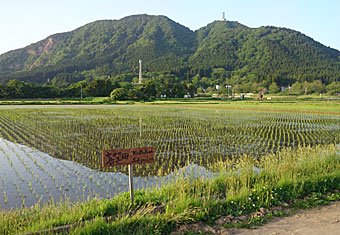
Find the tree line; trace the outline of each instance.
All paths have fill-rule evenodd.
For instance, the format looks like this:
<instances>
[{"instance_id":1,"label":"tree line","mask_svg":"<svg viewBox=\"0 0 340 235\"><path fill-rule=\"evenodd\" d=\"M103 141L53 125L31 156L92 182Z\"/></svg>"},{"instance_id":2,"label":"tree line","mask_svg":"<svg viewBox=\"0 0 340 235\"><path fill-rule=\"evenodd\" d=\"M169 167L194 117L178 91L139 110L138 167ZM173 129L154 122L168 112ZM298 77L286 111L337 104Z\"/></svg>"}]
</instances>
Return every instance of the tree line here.
<instances>
[{"instance_id":1,"label":"tree line","mask_svg":"<svg viewBox=\"0 0 340 235\"><path fill-rule=\"evenodd\" d=\"M336 95L340 94L340 81L335 81L325 85L321 80L307 81L297 81L288 85L279 84L274 80L255 81L251 78L240 82L240 80L232 78L229 73L222 68L215 68L210 73L210 77L201 76L199 72L194 77L183 78L170 73L153 73L151 72L144 74L143 82L139 84L138 74L134 73L122 74L114 76L99 76L95 73L91 74L87 73L81 75L76 79L84 79L76 82L72 82L67 75L62 76L58 75L52 81L48 80L46 83L41 85L12 79L5 84L0 84L0 98L56 98L67 97L71 98L90 97L110 97L114 100L146 100L165 97L168 98L174 98L193 97L197 94L202 95L210 95L214 93L223 94L232 93L268 93L273 94L283 92L284 94L297 95L327 93L331 95ZM232 86L228 89L226 86Z\"/></svg>"}]
</instances>

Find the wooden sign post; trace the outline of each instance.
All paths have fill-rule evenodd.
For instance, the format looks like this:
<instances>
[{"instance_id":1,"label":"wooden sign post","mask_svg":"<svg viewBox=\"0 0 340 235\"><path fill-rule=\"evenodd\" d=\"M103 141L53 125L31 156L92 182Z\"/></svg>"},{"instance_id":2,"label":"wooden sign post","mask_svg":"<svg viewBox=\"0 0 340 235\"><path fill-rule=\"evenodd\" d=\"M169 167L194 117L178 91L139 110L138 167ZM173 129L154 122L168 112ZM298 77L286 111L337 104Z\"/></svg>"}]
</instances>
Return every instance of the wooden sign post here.
<instances>
[{"instance_id":1,"label":"wooden sign post","mask_svg":"<svg viewBox=\"0 0 340 235\"><path fill-rule=\"evenodd\" d=\"M108 167L120 165L128 165L129 173L129 184L131 201L133 202L134 200L133 187L133 169L132 165L135 164L151 163L154 162L154 147L145 147L143 148L137 148L121 149L107 150L103 150L102 155L102 166L104 167Z\"/></svg>"}]
</instances>

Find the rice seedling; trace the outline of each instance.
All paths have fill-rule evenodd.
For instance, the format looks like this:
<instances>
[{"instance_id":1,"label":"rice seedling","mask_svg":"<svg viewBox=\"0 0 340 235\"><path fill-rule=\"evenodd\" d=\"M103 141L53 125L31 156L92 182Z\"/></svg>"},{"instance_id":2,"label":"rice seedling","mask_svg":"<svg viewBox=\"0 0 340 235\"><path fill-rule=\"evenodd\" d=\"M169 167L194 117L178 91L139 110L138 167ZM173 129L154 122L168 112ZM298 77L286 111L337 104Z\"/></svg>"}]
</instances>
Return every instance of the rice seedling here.
<instances>
[{"instance_id":1,"label":"rice seedling","mask_svg":"<svg viewBox=\"0 0 340 235\"><path fill-rule=\"evenodd\" d=\"M245 154L251 155L253 159L259 159L271 153L277 153L287 148L292 148L321 145L337 144L340 137L340 116L336 114L287 112L283 111L270 111L226 109L226 105L186 106L142 106L56 106L13 108L2 109L0 119L0 137L5 140L0 146L0 154L6 162L6 166L14 172L17 182L29 182L27 190L33 192L35 197L44 192L49 195L63 196L65 192L70 195L73 188L81 198L81 193L94 192L105 197L127 190L127 182L125 176L127 169L123 166L103 169L101 165L101 149L107 149L152 146L156 148L156 160L154 164L134 165L134 175L141 178L140 183L142 188L158 186L172 182L182 174L177 172L180 168L197 165L204 167L213 172L217 172L216 163L237 158ZM63 161L55 162L48 159L42 152L46 153L56 158L76 162L95 171L88 171ZM30 150L19 145L31 146ZM26 190L20 186L21 194ZM194 170L187 175L196 174ZM13 146L11 142L18 144Z\"/></svg>"}]
</instances>

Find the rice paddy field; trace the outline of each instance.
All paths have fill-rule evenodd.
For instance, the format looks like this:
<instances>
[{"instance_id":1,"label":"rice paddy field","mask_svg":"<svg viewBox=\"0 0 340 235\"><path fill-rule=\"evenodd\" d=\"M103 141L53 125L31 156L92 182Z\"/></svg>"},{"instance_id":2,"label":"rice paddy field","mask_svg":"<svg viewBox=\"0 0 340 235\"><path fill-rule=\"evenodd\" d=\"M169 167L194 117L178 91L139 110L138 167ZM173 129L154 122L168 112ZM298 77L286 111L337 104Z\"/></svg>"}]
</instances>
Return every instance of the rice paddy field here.
<instances>
[{"instance_id":1,"label":"rice paddy field","mask_svg":"<svg viewBox=\"0 0 340 235\"><path fill-rule=\"evenodd\" d=\"M120 193L128 190L127 166L120 166L102 169L102 149L108 149L145 147L155 146L155 162L151 164L134 165L135 189L145 189L162 186L182 177L215 177L218 173L216 163L248 155L255 159L290 148L327 145L340 143L340 104L335 102L313 103L282 103L235 102L231 103L218 103L145 105L82 105L0 106L0 207L6 210L31 206L41 202L67 200L74 202L87 200L92 197L111 198Z\"/></svg>"}]
</instances>

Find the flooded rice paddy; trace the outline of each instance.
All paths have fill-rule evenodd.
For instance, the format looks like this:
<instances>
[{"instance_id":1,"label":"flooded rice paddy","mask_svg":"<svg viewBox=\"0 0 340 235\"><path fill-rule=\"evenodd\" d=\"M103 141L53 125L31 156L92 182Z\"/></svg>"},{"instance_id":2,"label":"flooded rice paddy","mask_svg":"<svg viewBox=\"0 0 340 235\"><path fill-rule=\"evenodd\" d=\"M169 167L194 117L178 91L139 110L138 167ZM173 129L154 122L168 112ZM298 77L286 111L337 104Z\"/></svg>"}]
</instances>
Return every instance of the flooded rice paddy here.
<instances>
[{"instance_id":1,"label":"flooded rice paddy","mask_svg":"<svg viewBox=\"0 0 340 235\"><path fill-rule=\"evenodd\" d=\"M1 191L0 198L0 208L7 209L31 206L37 203L43 203L52 200L57 203L60 200L70 200L70 202L84 201L90 198L98 197L101 198L111 198L120 193L128 191L128 175L120 172L101 172L97 170L93 170L72 161L56 159L47 154L20 144L14 143L0 138L0 187ZM183 177L213 177L213 174L204 168L194 164L191 164L183 168L166 176L156 176L134 177L134 184L135 190L142 190L151 189L174 181L175 179Z\"/></svg>"},{"instance_id":2,"label":"flooded rice paddy","mask_svg":"<svg viewBox=\"0 0 340 235\"><path fill-rule=\"evenodd\" d=\"M257 159L269 153L274 153L284 148L292 148L303 146L338 144L340 139L340 115L334 114L287 112L273 112L248 110L204 109L199 107L161 106L142 105L134 106L109 105L105 106L16 106L0 107L0 207L7 209L33 205L38 202L57 201L67 198L72 202L87 200L90 197L110 198L122 192L128 191L127 166L120 166L102 169L101 155L102 149L130 148L155 146L155 162L151 164L135 165L134 189L147 189L164 185L180 177L214 177L214 164L229 158L235 158L245 153Z\"/></svg>"}]
</instances>

